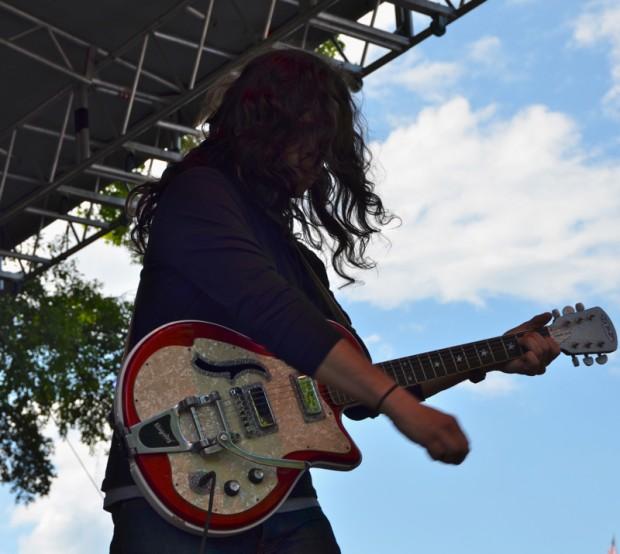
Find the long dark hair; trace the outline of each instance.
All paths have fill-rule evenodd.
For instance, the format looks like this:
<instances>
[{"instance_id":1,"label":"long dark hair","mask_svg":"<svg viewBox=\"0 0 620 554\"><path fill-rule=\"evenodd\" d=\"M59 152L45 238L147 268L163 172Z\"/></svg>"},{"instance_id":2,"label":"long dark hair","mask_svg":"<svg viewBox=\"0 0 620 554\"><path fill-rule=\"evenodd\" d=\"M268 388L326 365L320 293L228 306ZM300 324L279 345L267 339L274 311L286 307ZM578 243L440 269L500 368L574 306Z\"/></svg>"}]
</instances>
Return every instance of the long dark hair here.
<instances>
[{"instance_id":1,"label":"long dark hair","mask_svg":"<svg viewBox=\"0 0 620 554\"><path fill-rule=\"evenodd\" d=\"M373 268L376 264L364 255L371 237L395 217L386 211L367 174L372 159L364 140L363 118L350 92L354 82L345 72L319 55L296 49L279 49L261 53L249 61L238 74L230 74L211 89L206 99L203 121L210 126L201 144L189 152L182 161L169 167L158 183L141 185L132 191L127 203L135 205L136 224L132 231L132 238L139 252L144 253L148 239L148 233L161 193L176 175L190 167L201 165L215 167L237 177L247 192L266 210L277 215L288 233L293 233L294 223L298 223L303 240L319 251L328 246L335 271L350 284L355 280L345 272L345 264L362 269ZM291 163L287 151L294 147L304 157L310 157L316 169L309 192L296 195L295 185L300 168Z\"/></svg>"}]
</instances>

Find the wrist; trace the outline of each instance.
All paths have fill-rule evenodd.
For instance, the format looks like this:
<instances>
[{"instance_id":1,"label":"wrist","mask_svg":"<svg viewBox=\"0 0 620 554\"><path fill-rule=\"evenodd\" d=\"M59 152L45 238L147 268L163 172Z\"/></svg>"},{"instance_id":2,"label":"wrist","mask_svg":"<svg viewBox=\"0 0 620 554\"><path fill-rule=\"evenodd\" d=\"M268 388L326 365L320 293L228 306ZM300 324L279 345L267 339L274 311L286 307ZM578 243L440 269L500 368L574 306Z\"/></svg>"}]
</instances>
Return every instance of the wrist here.
<instances>
[{"instance_id":1,"label":"wrist","mask_svg":"<svg viewBox=\"0 0 620 554\"><path fill-rule=\"evenodd\" d=\"M384 403L387 399L399 386L396 382L386 389L386 391L382 395L377 402L374 407L374 411L380 413L382 407Z\"/></svg>"},{"instance_id":2,"label":"wrist","mask_svg":"<svg viewBox=\"0 0 620 554\"><path fill-rule=\"evenodd\" d=\"M380 413L387 415L391 420L395 421L410 413L422 404L410 393L405 389L399 386L392 391L385 399L382 404Z\"/></svg>"}]
</instances>

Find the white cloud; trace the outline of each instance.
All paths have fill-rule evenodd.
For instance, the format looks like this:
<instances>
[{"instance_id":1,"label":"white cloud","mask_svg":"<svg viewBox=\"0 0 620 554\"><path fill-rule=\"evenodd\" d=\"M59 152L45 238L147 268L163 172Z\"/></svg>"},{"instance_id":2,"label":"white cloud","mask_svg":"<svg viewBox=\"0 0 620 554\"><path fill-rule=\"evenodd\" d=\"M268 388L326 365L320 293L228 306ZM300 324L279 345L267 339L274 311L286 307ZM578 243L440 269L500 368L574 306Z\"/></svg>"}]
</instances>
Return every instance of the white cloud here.
<instances>
[{"instance_id":1,"label":"white cloud","mask_svg":"<svg viewBox=\"0 0 620 554\"><path fill-rule=\"evenodd\" d=\"M501 41L497 36L488 35L482 37L479 39L468 45L467 49L469 58L472 62L487 64L496 64L503 63L503 57Z\"/></svg>"},{"instance_id":2,"label":"white cloud","mask_svg":"<svg viewBox=\"0 0 620 554\"><path fill-rule=\"evenodd\" d=\"M417 93L424 101L431 102L437 102L446 98L447 91L453 88L463 74L464 68L462 65L451 62L436 62L422 61L409 69L393 73L390 79L390 85L403 86L408 90Z\"/></svg>"},{"instance_id":3,"label":"white cloud","mask_svg":"<svg viewBox=\"0 0 620 554\"><path fill-rule=\"evenodd\" d=\"M395 354L393 346L380 335L375 333L363 338L364 343L370 351L373 359L376 362L380 362L394 358Z\"/></svg>"},{"instance_id":4,"label":"white cloud","mask_svg":"<svg viewBox=\"0 0 620 554\"><path fill-rule=\"evenodd\" d=\"M112 525L110 515L102 510L102 500L72 452L66 442L58 440L56 444L56 451L53 459L58 475L54 481L49 495L27 506L20 505L15 508L11 517L11 524L19 533L22 526L32 527L30 533L20 533L18 554L82 554L86 552L90 554L103 554L108 551L108 547L112 534ZM101 482L105 467L105 447L101 444L91 456L87 447L80 444L76 433L71 432L70 439L81 459L97 483Z\"/></svg>"},{"instance_id":5,"label":"white cloud","mask_svg":"<svg viewBox=\"0 0 620 554\"><path fill-rule=\"evenodd\" d=\"M350 298L390 308L403 302L431 298L441 301L466 301L482 304L486 298L501 295L560 305L586 299L575 297L586 292L599 293L619 302L620 262L620 163L591 162L581 144L578 129L572 118L539 105L526 107L507 120L499 117L492 106L475 112L464 98L456 98L442 105L423 109L413 123L392 132L383 144L371 144L375 159L384 169L385 176L377 176L378 190L385 202L402 218L402 225L385 233L392 242L391 250L377 240L369 253L380 263L377 271L360 275L367 285L342 290Z\"/></svg>"},{"instance_id":6,"label":"white cloud","mask_svg":"<svg viewBox=\"0 0 620 554\"><path fill-rule=\"evenodd\" d=\"M591 47L601 43L605 45L609 54L611 69L611 86L602 99L604 109L609 115L620 119L620 6L616 0L598 0L589 2L574 23L573 32L573 38L577 45L584 47Z\"/></svg>"},{"instance_id":7,"label":"white cloud","mask_svg":"<svg viewBox=\"0 0 620 554\"><path fill-rule=\"evenodd\" d=\"M96 279L103 284L104 293L113 296L125 295L129 301L134 297L137 289L141 267L132 263L128 251L123 247L119 247L106 244L103 240L99 240L80 251L75 257L79 270L89 279Z\"/></svg>"},{"instance_id":8,"label":"white cloud","mask_svg":"<svg viewBox=\"0 0 620 554\"><path fill-rule=\"evenodd\" d=\"M396 90L400 96L404 89L415 94L426 103L439 103L444 102L459 92L466 78L491 72L494 79L500 78L506 80L514 79L515 75L510 69L508 59L504 52L501 40L497 36L487 35L466 45L456 61L446 60L430 61L419 51L413 50L380 69L380 75L365 82L365 92L371 97L380 98Z\"/></svg>"}]
</instances>

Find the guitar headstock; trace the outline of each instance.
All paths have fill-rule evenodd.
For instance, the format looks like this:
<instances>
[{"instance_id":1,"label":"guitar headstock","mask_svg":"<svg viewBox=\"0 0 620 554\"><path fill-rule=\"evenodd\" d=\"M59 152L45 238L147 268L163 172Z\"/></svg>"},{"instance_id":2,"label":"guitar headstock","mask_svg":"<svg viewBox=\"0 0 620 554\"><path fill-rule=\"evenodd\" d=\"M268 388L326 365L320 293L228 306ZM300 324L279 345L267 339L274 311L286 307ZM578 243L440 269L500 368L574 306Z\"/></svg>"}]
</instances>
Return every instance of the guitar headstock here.
<instances>
[{"instance_id":1,"label":"guitar headstock","mask_svg":"<svg viewBox=\"0 0 620 554\"><path fill-rule=\"evenodd\" d=\"M606 354L615 351L617 347L617 335L612 322L605 312L599 307L585 309L582 303L577 303L574 308L570 306L563 307L562 314L558 310L553 310L554 320L548 328L549 333L560 345L562 352L572 356L573 364L579 366L578 354L584 354L583 363L588 366L592 365L594 360L591 355L596 355L595 361L600 364L606 363L607 359Z\"/></svg>"}]
</instances>

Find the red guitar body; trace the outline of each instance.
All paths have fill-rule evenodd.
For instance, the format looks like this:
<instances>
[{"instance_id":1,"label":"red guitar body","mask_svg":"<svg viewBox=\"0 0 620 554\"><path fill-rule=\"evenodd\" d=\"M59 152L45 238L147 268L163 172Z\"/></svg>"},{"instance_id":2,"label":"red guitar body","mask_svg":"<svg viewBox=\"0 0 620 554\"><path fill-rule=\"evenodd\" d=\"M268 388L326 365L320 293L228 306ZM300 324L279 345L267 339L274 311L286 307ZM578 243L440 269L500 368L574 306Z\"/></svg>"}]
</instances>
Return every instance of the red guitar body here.
<instances>
[{"instance_id":1,"label":"red guitar body","mask_svg":"<svg viewBox=\"0 0 620 554\"><path fill-rule=\"evenodd\" d=\"M207 517L213 474L215 478L213 504L208 534L222 536L244 531L262 522L282 504L303 472L310 467L350 470L361 462L361 454L342 425L341 408L332 403L324 387L293 369L245 336L219 325L197 321L180 321L156 329L141 341L127 357L119 379L115 404L115 418L128 446L132 475L149 503L168 521L189 532L202 533ZM342 327L333 322L343 335L359 348L357 341Z\"/></svg>"}]
</instances>

